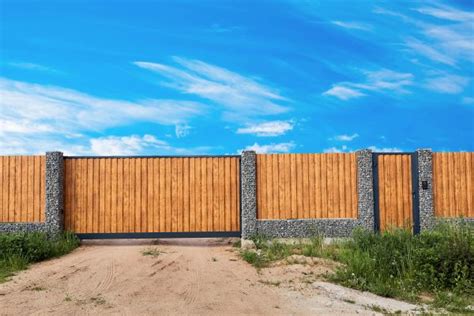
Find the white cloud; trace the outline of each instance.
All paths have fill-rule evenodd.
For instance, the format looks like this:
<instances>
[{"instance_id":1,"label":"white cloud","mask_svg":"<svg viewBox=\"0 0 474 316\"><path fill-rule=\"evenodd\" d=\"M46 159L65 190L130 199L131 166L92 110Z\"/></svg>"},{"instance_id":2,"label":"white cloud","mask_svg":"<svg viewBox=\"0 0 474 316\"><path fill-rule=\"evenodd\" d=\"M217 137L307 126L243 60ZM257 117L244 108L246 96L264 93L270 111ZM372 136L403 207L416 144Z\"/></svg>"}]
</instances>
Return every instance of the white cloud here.
<instances>
[{"instance_id":1,"label":"white cloud","mask_svg":"<svg viewBox=\"0 0 474 316\"><path fill-rule=\"evenodd\" d=\"M339 21L335 20L337 21L331 21L332 24L348 29L352 29L366 31L370 31L372 30L372 26L364 23L356 22Z\"/></svg>"},{"instance_id":2,"label":"white cloud","mask_svg":"<svg viewBox=\"0 0 474 316\"><path fill-rule=\"evenodd\" d=\"M410 38L405 42L406 46L412 49L417 53L426 57L434 61L453 66L456 62L454 58L426 44L421 41L414 38Z\"/></svg>"},{"instance_id":3,"label":"white cloud","mask_svg":"<svg viewBox=\"0 0 474 316\"><path fill-rule=\"evenodd\" d=\"M324 153L339 153L346 152L348 151L348 147L345 145L344 145L339 148L335 147L331 147L323 150Z\"/></svg>"},{"instance_id":4,"label":"white cloud","mask_svg":"<svg viewBox=\"0 0 474 316\"><path fill-rule=\"evenodd\" d=\"M456 94L462 92L469 82L469 78L464 77L455 75L447 75L433 78L427 80L425 86L429 89L441 93Z\"/></svg>"},{"instance_id":5,"label":"white cloud","mask_svg":"<svg viewBox=\"0 0 474 316\"><path fill-rule=\"evenodd\" d=\"M335 136L333 139L339 141L351 141L360 136L358 135L360 134L355 133L351 135L344 134Z\"/></svg>"},{"instance_id":6,"label":"white cloud","mask_svg":"<svg viewBox=\"0 0 474 316\"><path fill-rule=\"evenodd\" d=\"M369 146L368 149L372 150L374 152L401 152L403 151L399 148L395 147L382 147L382 148L375 146Z\"/></svg>"},{"instance_id":7,"label":"white cloud","mask_svg":"<svg viewBox=\"0 0 474 316\"><path fill-rule=\"evenodd\" d=\"M288 142L284 143L274 143L266 145L260 145L257 143L252 144L254 145L248 146L243 150L239 150L238 153L239 153L245 150L252 150L256 152L257 153L265 154L266 153L286 153L291 151L295 146L296 145L292 142Z\"/></svg>"},{"instance_id":8,"label":"white cloud","mask_svg":"<svg viewBox=\"0 0 474 316\"><path fill-rule=\"evenodd\" d=\"M222 106L224 111L231 115L233 119L244 119L251 116L277 114L287 112L288 108L280 104L281 101L289 101L277 91L251 78L246 77L226 69L197 60L193 60L175 57L174 60L180 67L175 67L163 64L140 61L133 62L137 66L155 72L168 79L169 81L161 84L175 89L183 93L195 95L213 102L218 106Z\"/></svg>"},{"instance_id":9,"label":"white cloud","mask_svg":"<svg viewBox=\"0 0 474 316\"><path fill-rule=\"evenodd\" d=\"M432 7L423 7L416 9L419 12L426 15L430 15L437 18L452 21L474 21L474 12L465 11L459 10L448 6L442 5L444 6Z\"/></svg>"},{"instance_id":10,"label":"white cloud","mask_svg":"<svg viewBox=\"0 0 474 316\"><path fill-rule=\"evenodd\" d=\"M240 128L237 130L237 134L254 134L258 136L278 136L283 135L287 132L293 129L293 123L288 121L272 121L268 122L265 122L257 124L249 125L246 127Z\"/></svg>"},{"instance_id":11,"label":"white cloud","mask_svg":"<svg viewBox=\"0 0 474 316\"><path fill-rule=\"evenodd\" d=\"M387 91L402 93L408 93L407 87L412 86L414 76L410 73L405 73L397 72L387 69L382 69L375 71L364 71L365 80L361 82L342 82L335 84L332 88L322 94L336 97L342 100L348 100L354 98L365 96L367 92L374 91L380 92Z\"/></svg>"},{"instance_id":12,"label":"white cloud","mask_svg":"<svg viewBox=\"0 0 474 316\"><path fill-rule=\"evenodd\" d=\"M93 154L98 155L135 155L142 152L146 149L162 149L168 147L168 143L157 139L151 135L145 135L142 137L137 135L125 136L120 137L114 136L109 136L101 138L90 139L90 150Z\"/></svg>"},{"instance_id":13,"label":"white cloud","mask_svg":"<svg viewBox=\"0 0 474 316\"><path fill-rule=\"evenodd\" d=\"M53 68L38 64L34 63L24 62L12 62L7 64L9 65L9 66L22 69L39 71L48 72L57 72L57 70L53 69Z\"/></svg>"},{"instance_id":14,"label":"white cloud","mask_svg":"<svg viewBox=\"0 0 474 316\"><path fill-rule=\"evenodd\" d=\"M2 151L9 154L42 151L67 147L61 140L68 137L73 139L81 134L100 131L108 128L141 122L148 122L165 125L185 124L190 118L203 114L205 108L201 103L184 101L150 99L133 102L129 101L100 98L74 90L59 87L42 85L16 81L0 77L0 138ZM46 139L52 139L51 143L42 140ZM59 147L54 148L52 143Z\"/></svg>"},{"instance_id":15,"label":"white cloud","mask_svg":"<svg viewBox=\"0 0 474 316\"><path fill-rule=\"evenodd\" d=\"M333 87L323 93L323 95L333 96L342 100L347 100L364 96L366 95L358 90L338 85L333 85Z\"/></svg>"},{"instance_id":16,"label":"white cloud","mask_svg":"<svg viewBox=\"0 0 474 316\"><path fill-rule=\"evenodd\" d=\"M175 127L175 133L177 138L182 138L187 136L188 135L189 135L191 128L189 125L185 124L177 124Z\"/></svg>"}]
</instances>

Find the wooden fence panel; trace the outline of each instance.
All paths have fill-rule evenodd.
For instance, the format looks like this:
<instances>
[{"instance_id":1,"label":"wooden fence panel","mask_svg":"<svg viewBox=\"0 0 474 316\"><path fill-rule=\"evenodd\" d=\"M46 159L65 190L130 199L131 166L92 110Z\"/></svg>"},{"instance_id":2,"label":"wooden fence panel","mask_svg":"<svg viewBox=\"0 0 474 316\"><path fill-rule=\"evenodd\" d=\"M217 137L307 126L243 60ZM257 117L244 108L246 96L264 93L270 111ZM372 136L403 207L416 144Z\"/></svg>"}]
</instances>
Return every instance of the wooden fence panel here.
<instances>
[{"instance_id":1,"label":"wooden fence panel","mask_svg":"<svg viewBox=\"0 0 474 316\"><path fill-rule=\"evenodd\" d=\"M211 232L240 231L240 160L236 157L198 157L154 158L65 158L65 228L78 233L115 233L138 232Z\"/></svg>"},{"instance_id":2,"label":"wooden fence panel","mask_svg":"<svg viewBox=\"0 0 474 316\"><path fill-rule=\"evenodd\" d=\"M44 222L45 218L45 165L46 163L45 156L0 156L0 222Z\"/></svg>"},{"instance_id":3,"label":"wooden fence panel","mask_svg":"<svg viewBox=\"0 0 474 316\"><path fill-rule=\"evenodd\" d=\"M258 219L335 218L357 218L357 162L355 153L348 154L257 154L257 189Z\"/></svg>"},{"instance_id":4,"label":"wooden fence panel","mask_svg":"<svg viewBox=\"0 0 474 316\"><path fill-rule=\"evenodd\" d=\"M378 180L379 220L380 231L393 227L400 227L411 228L413 224L411 163L411 154L385 155L381 154L377 156Z\"/></svg>"},{"instance_id":5,"label":"wooden fence panel","mask_svg":"<svg viewBox=\"0 0 474 316\"><path fill-rule=\"evenodd\" d=\"M434 205L435 216L440 217L474 217L474 152L460 152L456 153L452 152L447 153L433 153L433 183Z\"/></svg>"}]
</instances>

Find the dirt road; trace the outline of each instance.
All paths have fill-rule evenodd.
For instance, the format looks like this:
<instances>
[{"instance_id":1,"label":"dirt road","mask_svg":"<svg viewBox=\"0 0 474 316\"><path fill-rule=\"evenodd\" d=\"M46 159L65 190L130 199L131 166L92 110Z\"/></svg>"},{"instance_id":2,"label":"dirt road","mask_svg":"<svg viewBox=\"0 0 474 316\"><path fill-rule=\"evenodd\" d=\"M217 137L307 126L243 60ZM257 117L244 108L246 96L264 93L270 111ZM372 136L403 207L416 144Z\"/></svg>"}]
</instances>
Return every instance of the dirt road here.
<instances>
[{"instance_id":1,"label":"dirt road","mask_svg":"<svg viewBox=\"0 0 474 316\"><path fill-rule=\"evenodd\" d=\"M0 285L0 315L32 315L53 314L57 315L86 314L98 315L111 314L135 315L168 314L201 314L206 315L251 314L272 315L375 314L366 304L359 304L357 298L347 299L347 294L342 295L330 285L316 281L324 266L311 266L295 265L278 267L260 272L240 259L228 240L161 240L158 245L150 246L150 241L126 241L84 245L67 256L34 265L29 269L20 273L9 281ZM409 310L414 306L389 299L388 305L395 303L393 309ZM148 249L155 253L143 255Z\"/></svg>"}]
</instances>

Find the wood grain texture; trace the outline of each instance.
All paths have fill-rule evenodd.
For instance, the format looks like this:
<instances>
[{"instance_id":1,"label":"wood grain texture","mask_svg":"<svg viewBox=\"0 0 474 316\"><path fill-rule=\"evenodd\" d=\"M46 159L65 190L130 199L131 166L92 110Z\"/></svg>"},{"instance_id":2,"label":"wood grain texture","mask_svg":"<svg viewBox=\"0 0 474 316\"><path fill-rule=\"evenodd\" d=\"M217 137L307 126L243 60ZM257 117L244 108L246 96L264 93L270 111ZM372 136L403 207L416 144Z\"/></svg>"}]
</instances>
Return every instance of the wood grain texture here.
<instances>
[{"instance_id":1,"label":"wood grain texture","mask_svg":"<svg viewBox=\"0 0 474 316\"><path fill-rule=\"evenodd\" d=\"M79 158L65 159L65 223L66 229L79 233L169 232L230 231L240 231L240 159L235 157L212 157L154 158ZM5 179L2 156L0 174L1 178ZM5 190L2 186L2 197ZM2 205L7 202L1 201Z\"/></svg>"},{"instance_id":2,"label":"wood grain texture","mask_svg":"<svg viewBox=\"0 0 474 316\"><path fill-rule=\"evenodd\" d=\"M44 176L46 161L44 156L0 156L0 222L44 222L45 218L45 174Z\"/></svg>"},{"instance_id":3,"label":"wood grain texture","mask_svg":"<svg viewBox=\"0 0 474 316\"><path fill-rule=\"evenodd\" d=\"M440 217L474 217L474 152L464 152L452 153L444 152L442 153L433 153L433 183L434 205L435 216Z\"/></svg>"},{"instance_id":4,"label":"wood grain texture","mask_svg":"<svg viewBox=\"0 0 474 316\"><path fill-rule=\"evenodd\" d=\"M413 224L412 207L412 191L411 168L411 156L408 154L404 155L378 155L377 160L378 176L379 174L378 182L380 221L380 228L382 231L396 227L411 228Z\"/></svg>"},{"instance_id":5,"label":"wood grain texture","mask_svg":"<svg viewBox=\"0 0 474 316\"><path fill-rule=\"evenodd\" d=\"M261 219L288 219L321 218L357 218L357 169L355 153L348 154L257 154L257 202L258 206L257 217Z\"/></svg>"}]
</instances>

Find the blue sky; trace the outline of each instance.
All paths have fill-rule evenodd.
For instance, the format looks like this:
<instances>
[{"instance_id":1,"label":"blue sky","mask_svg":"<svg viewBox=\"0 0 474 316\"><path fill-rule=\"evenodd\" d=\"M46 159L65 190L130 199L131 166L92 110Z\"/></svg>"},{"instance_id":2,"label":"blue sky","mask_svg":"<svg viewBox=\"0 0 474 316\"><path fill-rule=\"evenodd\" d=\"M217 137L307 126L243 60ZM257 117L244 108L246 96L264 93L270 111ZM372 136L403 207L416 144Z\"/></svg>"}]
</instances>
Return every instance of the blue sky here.
<instances>
[{"instance_id":1,"label":"blue sky","mask_svg":"<svg viewBox=\"0 0 474 316\"><path fill-rule=\"evenodd\" d=\"M59 150L71 155L141 155L234 154L243 149L253 149L259 152L335 152L371 148L376 151L411 151L417 148L431 148L436 151L474 151L474 5L472 1L115 1L0 1L0 154L23 154Z\"/></svg>"}]
</instances>

